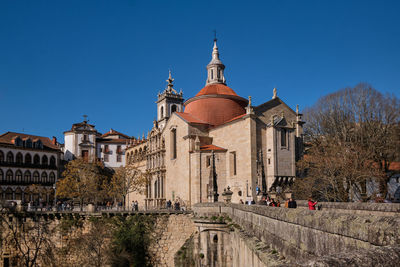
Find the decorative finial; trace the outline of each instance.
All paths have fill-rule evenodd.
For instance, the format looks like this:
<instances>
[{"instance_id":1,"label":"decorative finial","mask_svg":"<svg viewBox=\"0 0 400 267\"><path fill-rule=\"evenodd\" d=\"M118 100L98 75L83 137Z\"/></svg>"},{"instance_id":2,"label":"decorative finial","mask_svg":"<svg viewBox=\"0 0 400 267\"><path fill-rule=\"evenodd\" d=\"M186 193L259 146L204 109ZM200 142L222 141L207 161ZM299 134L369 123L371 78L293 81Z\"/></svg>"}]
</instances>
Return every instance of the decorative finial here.
<instances>
[{"instance_id":1,"label":"decorative finial","mask_svg":"<svg viewBox=\"0 0 400 267\"><path fill-rule=\"evenodd\" d=\"M251 106L252 102L251 104L251 96L249 96L249 99L248 104L246 108L246 114L254 114L253 108Z\"/></svg>"},{"instance_id":2,"label":"decorative finial","mask_svg":"<svg viewBox=\"0 0 400 267\"><path fill-rule=\"evenodd\" d=\"M277 90L275 87L273 90L273 95L272 99L275 99L277 96Z\"/></svg>"},{"instance_id":3,"label":"decorative finial","mask_svg":"<svg viewBox=\"0 0 400 267\"><path fill-rule=\"evenodd\" d=\"M84 123L87 123L88 122L88 118L87 120L88 116L87 115L83 115L84 121Z\"/></svg>"},{"instance_id":4,"label":"decorative finial","mask_svg":"<svg viewBox=\"0 0 400 267\"><path fill-rule=\"evenodd\" d=\"M282 110L281 115L281 117L284 118L284 112Z\"/></svg>"},{"instance_id":5,"label":"decorative finial","mask_svg":"<svg viewBox=\"0 0 400 267\"><path fill-rule=\"evenodd\" d=\"M299 114L299 105L297 103L296 108L296 114Z\"/></svg>"},{"instance_id":6,"label":"decorative finial","mask_svg":"<svg viewBox=\"0 0 400 267\"><path fill-rule=\"evenodd\" d=\"M214 34L214 42L218 41L217 40L217 37L216 30L213 30Z\"/></svg>"},{"instance_id":7,"label":"decorative finial","mask_svg":"<svg viewBox=\"0 0 400 267\"><path fill-rule=\"evenodd\" d=\"M174 79L173 79L171 74L171 70L169 70L169 76L167 80L166 79L167 84L168 82L166 90L169 93L174 92L175 94L177 93L173 88L173 83Z\"/></svg>"}]
</instances>

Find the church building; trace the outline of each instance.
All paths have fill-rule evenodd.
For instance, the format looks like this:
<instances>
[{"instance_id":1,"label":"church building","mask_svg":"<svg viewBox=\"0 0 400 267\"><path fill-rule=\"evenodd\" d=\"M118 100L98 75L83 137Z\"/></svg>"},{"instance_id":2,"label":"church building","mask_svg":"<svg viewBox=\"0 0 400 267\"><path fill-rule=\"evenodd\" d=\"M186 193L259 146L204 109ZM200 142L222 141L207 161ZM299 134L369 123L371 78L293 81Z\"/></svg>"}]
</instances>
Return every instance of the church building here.
<instances>
[{"instance_id":1,"label":"church building","mask_svg":"<svg viewBox=\"0 0 400 267\"><path fill-rule=\"evenodd\" d=\"M129 199L140 201L146 208L163 207L168 200L179 201L181 205L190 208L194 203L222 201L222 193L229 188L233 193L231 202L236 202L256 199L257 195L277 190L288 190L296 175L295 164L301 155L302 149L302 120L297 107L295 112L277 96L277 89L273 89L273 98L258 106L252 106L251 97L247 99L237 95L233 89L228 87L224 74L225 66L220 60L216 39L214 43L211 62L207 65L207 74L206 85L194 96L183 102L182 92L178 93L173 89L173 80L170 74L167 87L158 97L157 106L157 119L146 140L137 145L133 144L127 148L127 163L134 164L147 173L152 173L146 192L141 196L133 193ZM143 155L140 159L134 157L137 146L141 146Z\"/></svg>"}]
</instances>

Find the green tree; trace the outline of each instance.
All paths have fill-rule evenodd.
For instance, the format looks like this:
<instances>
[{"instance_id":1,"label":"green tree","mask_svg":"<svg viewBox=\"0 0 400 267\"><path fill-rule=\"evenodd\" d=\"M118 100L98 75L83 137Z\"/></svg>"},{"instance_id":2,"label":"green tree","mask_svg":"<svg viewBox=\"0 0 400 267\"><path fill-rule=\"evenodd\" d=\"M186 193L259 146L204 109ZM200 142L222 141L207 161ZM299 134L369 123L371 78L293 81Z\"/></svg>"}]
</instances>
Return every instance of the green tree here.
<instances>
[{"instance_id":1,"label":"green tree","mask_svg":"<svg viewBox=\"0 0 400 267\"><path fill-rule=\"evenodd\" d=\"M63 178L57 182L57 196L63 198L75 198L79 200L81 209L84 203L94 202L95 204L99 201L103 200L107 195L107 189L109 185L111 174L110 170L107 170L101 162L90 163L81 158L79 158L69 162L66 166L66 168L63 174Z\"/></svg>"},{"instance_id":2,"label":"green tree","mask_svg":"<svg viewBox=\"0 0 400 267\"><path fill-rule=\"evenodd\" d=\"M125 266L142 267L151 266L151 258L148 251L151 241L151 237L150 233L152 232L154 224L154 218L150 216L136 215L125 218L121 218L115 221L117 227L113 234L112 243L112 255L111 260L112 266Z\"/></svg>"}]
</instances>

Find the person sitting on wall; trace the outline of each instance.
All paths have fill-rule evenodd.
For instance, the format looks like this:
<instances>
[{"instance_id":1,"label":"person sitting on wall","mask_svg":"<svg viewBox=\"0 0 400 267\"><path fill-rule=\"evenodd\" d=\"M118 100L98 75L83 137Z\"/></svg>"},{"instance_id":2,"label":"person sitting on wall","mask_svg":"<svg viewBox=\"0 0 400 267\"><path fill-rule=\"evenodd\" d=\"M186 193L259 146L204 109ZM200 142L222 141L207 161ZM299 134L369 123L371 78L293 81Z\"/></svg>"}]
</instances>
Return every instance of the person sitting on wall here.
<instances>
[{"instance_id":1,"label":"person sitting on wall","mask_svg":"<svg viewBox=\"0 0 400 267\"><path fill-rule=\"evenodd\" d=\"M295 200L292 198L290 198L288 204L288 208L297 208L297 204Z\"/></svg>"},{"instance_id":2,"label":"person sitting on wall","mask_svg":"<svg viewBox=\"0 0 400 267\"><path fill-rule=\"evenodd\" d=\"M308 204L309 210L316 210L316 207L315 207L318 202L316 200L315 203L311 197L308 199Z\"/></svg>"},{"instance_id":3,"label":"person sitting on wall","mask_svg":"<svg viewBox=\"0 0 400 267\"><path fill-rule=\"evenodd\" d=\"M239 204L244 204L243 200L241 199L240 198Z\"/></svg>"},{"instance_id":4,"label":"person sitting on wall","mask_svg":"<svg viewBox=\"0 0 400 267\"><path fill-rule=\"evenodd\" d=\"M284 207L287 208L289 207L289 200L288 198L285 202Z\"/></svg>"}]
</instances>

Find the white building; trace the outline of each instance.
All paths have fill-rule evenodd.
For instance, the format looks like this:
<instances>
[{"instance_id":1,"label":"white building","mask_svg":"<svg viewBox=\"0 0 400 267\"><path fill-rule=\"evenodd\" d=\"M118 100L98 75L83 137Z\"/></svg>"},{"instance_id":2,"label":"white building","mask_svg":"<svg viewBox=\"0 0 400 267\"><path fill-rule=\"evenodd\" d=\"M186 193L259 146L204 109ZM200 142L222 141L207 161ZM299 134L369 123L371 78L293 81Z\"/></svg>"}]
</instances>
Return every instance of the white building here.
<instances>
[{"instance_id":1,"label":"white building","mask_svg":"<svg viewBox=\"0 0 400 267\"><path fill-rule=\"evenodd\" d=\"M125 151L127 144L132 139L128 136L112 129L103 135L96 130L94 125L90 124L85 120L82 122L73 124L71 130L64 132L64 138L65 142L64 147L64 156L65 160L69 161L79 157L83 158L90 162L98 160L102 161L106 167L117 168L125 165Z\"/></svg>"}]
</instances>

